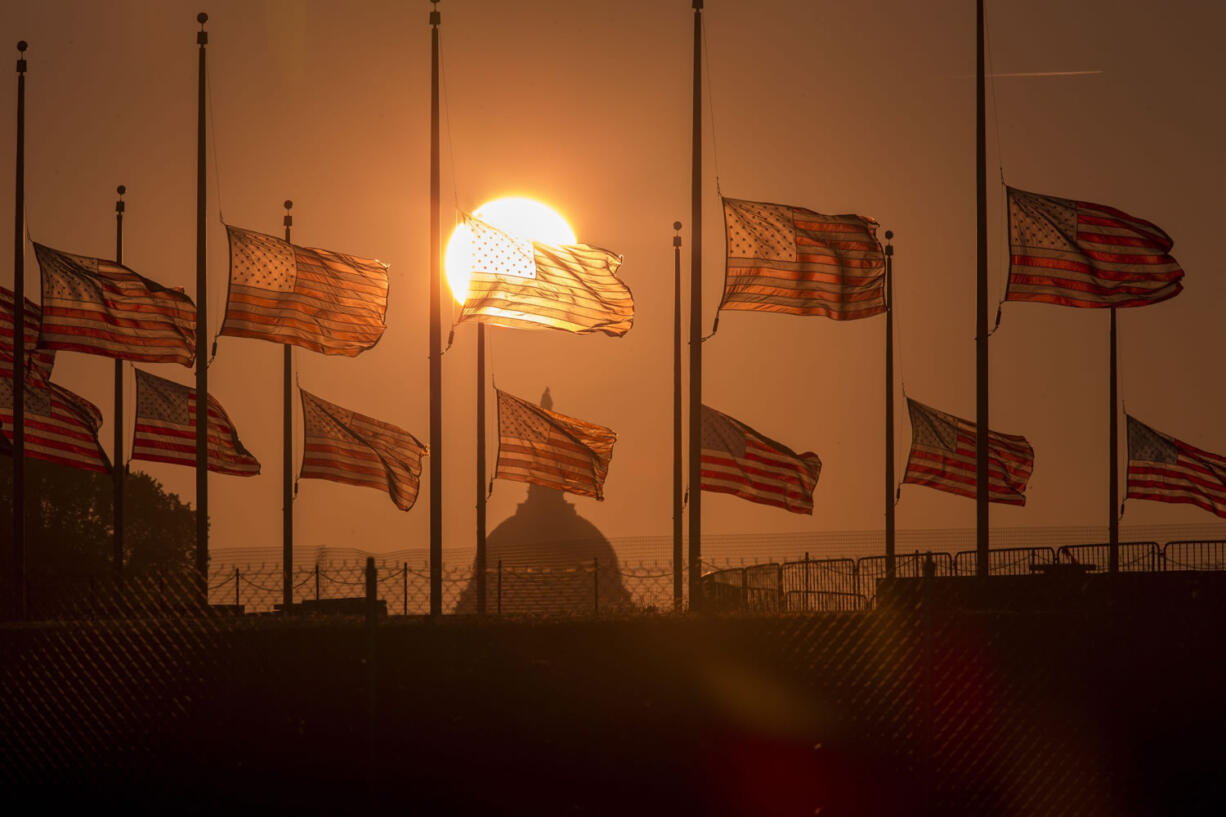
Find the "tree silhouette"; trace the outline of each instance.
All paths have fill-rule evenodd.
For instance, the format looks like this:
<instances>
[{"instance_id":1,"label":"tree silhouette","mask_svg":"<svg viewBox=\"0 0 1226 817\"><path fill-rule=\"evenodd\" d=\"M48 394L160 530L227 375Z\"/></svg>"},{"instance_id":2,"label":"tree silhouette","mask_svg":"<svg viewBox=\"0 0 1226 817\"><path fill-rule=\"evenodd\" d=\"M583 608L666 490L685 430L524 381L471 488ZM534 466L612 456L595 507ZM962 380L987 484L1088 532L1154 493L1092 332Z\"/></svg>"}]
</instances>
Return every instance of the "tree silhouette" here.
<instances>
[{"instance_id":1,"label":"tree silhouette","mask_svg":"<svg viewBox=\"0 0 1226 817\"><path fill-rule=\"evenodd\" d=\"M27 575L31 583L53 584L62 579L110 575L113 569L113 485L111 475L86 471L32 459L26 459L26 553ZM125 481L124 574L183 568L192 565L195 539L195 511L175 495L164 492L160 483L145 473L130 473ZM0 459L0 538L5 555L10 552L12 537L12 470L7 459Z\"/></svg>"}]
</instances>

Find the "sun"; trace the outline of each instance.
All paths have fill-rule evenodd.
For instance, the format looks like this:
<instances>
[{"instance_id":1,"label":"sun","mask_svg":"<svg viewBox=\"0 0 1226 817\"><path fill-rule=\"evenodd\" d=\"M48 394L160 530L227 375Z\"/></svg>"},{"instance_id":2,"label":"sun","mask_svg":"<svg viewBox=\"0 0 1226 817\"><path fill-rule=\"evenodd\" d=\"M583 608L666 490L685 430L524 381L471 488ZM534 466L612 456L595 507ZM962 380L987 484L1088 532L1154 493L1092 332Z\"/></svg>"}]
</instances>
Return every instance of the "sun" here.
<instances>
[{"instance_id":1,"label":"sun","mask_svg":"<svg viewBox=\"0 0 1226 817\"><path fill-rule=\"evenodd\" d=\"M565 218L548 206L538 201L522 197L504 197L487 202L474 210L472 214L494 227L517 236L553 245L575 244L576 237ZM447 280L454 298L461 304L466 299L471 268L471 233L463 223L456 227L448 241L445 252L444 267Z\"/></svg>"}]
</instances>

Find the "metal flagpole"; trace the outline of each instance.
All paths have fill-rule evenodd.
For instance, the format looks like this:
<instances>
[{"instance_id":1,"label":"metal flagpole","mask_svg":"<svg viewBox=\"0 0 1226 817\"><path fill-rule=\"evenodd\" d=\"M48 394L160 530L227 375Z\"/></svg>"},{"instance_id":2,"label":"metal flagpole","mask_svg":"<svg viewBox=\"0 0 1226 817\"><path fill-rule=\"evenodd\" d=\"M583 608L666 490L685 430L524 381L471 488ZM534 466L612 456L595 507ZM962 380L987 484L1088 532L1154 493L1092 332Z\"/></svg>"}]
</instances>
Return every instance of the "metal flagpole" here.
<instances>
[{"instance_id":1,"label":"metal flagpole","mask_svg":"<svg viewBox=\"0 0 1226 817\"><path fill-rule=\"evenodd\" d=\"M10 587L14 616L21 621L26 618L25 507L25 479L24 378L26 367L25 342L25 304L24 269L25 230L24 193L25 75L27 65L24 55L28 45L24 40L17 43L19 54L16 67L18 77L15 188L14 275L14 334L12 380L13 404L13 521L12 568L10 572Z\"/></svg>"},{"instance_id":2,"label":"metal flagpole","mask_svg":"<svg viewBox=\"0 0 1226 817\"><path fill-rule=\"evenodd\" d=\"M201 28L197 35L198 52L197 210L196 231L197 260L196 279L196 401L195 412L196 434L196 530L197 536L196 567L204 602L207 603L208 553L208 474L207 447L208 343L206 249L206 51L208 35L204 28L209 16L202 12L196 16Z\"/></svg>"},{"instance_id":3,"label":"metal flagpole","mask_svg":"<svg viewBox=\"0 0 1226 817\"><path fill-rule=\"evenodd\" d=\"M291 344L283 344L283 481L282 487L283 501L283 612L290 614L293 601L293 502L292 479L293 468L292 455L292 394L293 348ZM294 203L287 199L284 203L285 213L283 220L286 243L291 242L292 216L290 212Z\"/></svg>"},{"instance_id":4,"label":"metal flagpole","mask_svg":"<svg viewBox=\"0 0 1226 817\"><path fill-rule=\"evenodd\" d=\"M702 390L701 386L702 364L701 346L702 310L702 268L701 261L702 233L702 194L701 91L701 33L703 0L693 0L694 19L693 42L693 79L691 261L690 347L689 440L689 535L690 607L695 610L702 609L701 586L701 467L700 463Z\"/></svg>"},{"instance_id":5,"label":"metal flagpole","mask_svg":"<svg viewBox=\"0 0 1226 817\"><path fill-rule=\"evenodd\" d=\"M676 221L673 225L675 232L673 239L674 257L674 282L673 391L673 541L674 596L674 609L680 611L683 603L683 486L682 439L681 311L681 221Z\"/></svg>"},{"instance_id":6,"label":"metal flagpole","mask_svg":"<svg viewBox=\"0 0 1226 817\"><path fill-rule=\"evenodd\" d=\"M1117 309L1113 306L1110 310L1109 397L1110 406L1109 419L1109 533L1108 570L1109 574L1117 574L1119 569L1119 504L1118 489L1119 473L1118 449L1119 443L1118 412L1117 353Z\"/></svg>"},{"instance_id":7,"label":"metal flagpole","mask_svg":"<svg viewBox=\"0 0 1226 817\"><path fill-rule=\"evenodd\" d=\"M885 304L886 308L885 349L885 572L888 579L896 576L895 554L895 501L894 414L893 365L892 264L894 249L891 242L894 232L887 230L885 236L887 243L885 249Z\"/></svg>"},{"instance_id":8,"label":"metal flagpole","mask_svg":"<svg viewBox=\"0 0 1226 817\"><path fill-rule=\"evenodd\" d=\"M126 470L123 466L124 454L124 413L123 408L124 362L118 358L114 362L114 425L113 470L113 567L117 581L123 581L124 546L124 490ZM115 202L116 232L116 242L115 259L117 264L123 264L123 222L125 203L122 198L126 191L125 185L118 185L116 190L120 198Z\"/></svg>"},{"instance_id":9,"label":"metal flagpole","mask_svg":"<svg viewBox=\"0 0 1226 817\"><path fill-rule=\"evenodd\" d=\"M477 501L476 510L476 564L477 612L483 616L486 612L486 566L487 562L486 541L486 445L485 336L485 325L478 321L476 335L477 350L476 361L476 405L477 427L476 480Z\"/></svg>"},{"instance_id":10,"label":"metal flagpole","mask_svg":"<svg viewBox=\"0 0 1226 817\"><path fill-rule=\"evenodd\" d=\"M989 525L988 454L989 415L988 326L988 276L986 192L986 148L984 42L984 15L983 0L976 0L977 23L976 110L977 289L976 355L976 576L988 576Z\"/></svg>"},{"instance_id":11,"label":"metal flagpole","mask_svg":"<svg viewBox=\"0 0 1226 817\"><path fill-rule=\"evenodd\" d=\"M442 524L442 459L441 376L441 295L440 187L439 180L439 51L438 28L442 18L437 8L438 0L431 0L433 7L428 18L431 29L431 104L430 227L429 362L430 488L431 492L429 553L430 569L430 612L432 616L441 616Z\"/></svg>"}]
</instances>

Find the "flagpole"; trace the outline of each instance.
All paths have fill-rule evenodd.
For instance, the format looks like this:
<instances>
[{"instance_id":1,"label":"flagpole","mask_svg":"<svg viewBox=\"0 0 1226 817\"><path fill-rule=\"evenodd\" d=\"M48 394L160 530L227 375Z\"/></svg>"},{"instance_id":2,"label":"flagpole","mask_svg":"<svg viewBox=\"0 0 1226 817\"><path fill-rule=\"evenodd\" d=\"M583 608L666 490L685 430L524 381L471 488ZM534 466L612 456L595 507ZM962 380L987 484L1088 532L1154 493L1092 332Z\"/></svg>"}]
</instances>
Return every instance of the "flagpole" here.
<instances>
[{"instance_id":1,"label":"flagpole","mask_svg":"<svg viewBox=\"0 0 1226 817\"><path fill-rule=\"evenodd\" d=\"M196 401L195 412L196 434L196 566L204 603L207 604L208 556L208 479L207 445L208 343L206 249L206 51L208 35L204 28L209 16L202 12L196 16L201 29L197 34L198 54L198 127L197 138L196 301Z\"/></svg>"},{"instance_id":2,"label":"flagpole","mask_svg":"<svg viewBox=\"0 0 1226 817\"><path fill-rule=\"evenodd\" d=\"M437 8L438 0L431 0L433 6L429 18L431 29L431 88L430 243L429 362L430 488L431 492L429 553L430 569L430 615L441 616L442 524L442 454L441 379L441 349L440 345L441 315L440 191L439 174L439 51L438 28L442 18Z\"/></svg>"},{"instance_id":3,"label":"flagpole","mask_svg":"<svg viewBox=\"0 0 1226 817\"><path fill-rule=\"evenodd\" d=\"M486 447L485 336L485 324L478 321L476 335L477 350L476 361L476 404L477 426L476 481L477 500L476 509L476 565L477 611L480 616L486 614L486 569L487 563L486 540Z\"/></svg>"},{"instance_id":4,"label":"flagpole","mask_svg":"<svg viewBox=\"0 0 1226 817\"><path fill-rule=\"evenodd\" d=\"M988 281L986 183L986 137L984 51L984 13L983 0L976 0L977 25L976 102L976 191L977 233L977 309L976 334L976 576L988 576L989 526L988 449L989 418Z\"/></svg>"},{"instance_id":5,"label":"flagpole","mask_svg":"<svg viewBox=\"0 0 1226 817\"><path fill-rule=\"evenodd\" d=\"M691 229L691 290L689 348L690 383L689 404L689 572L690 608L694 610L702 609L701 566L701 476L700 453L701 446L702 368L701 342L702 314L702 266L701 262L702 232L702 194L701 91L701 33L703 0L692 0L694 15L693 46L692 194Z\"/></svg>"},{"instance_id":6,"label":"flagpole","mask_svg":"<svg viewBox=\"0 0 1226 817\"><path fill-rule=\"evenodd\" d=\"M116 581L123 581L124 544L124 493L125 471L123 464L124 442L124 415L123 395L124 375L123 360L116 358L114 362L114 421L113 486L113 564ZM115 259L117 264L123 264L123 222L125 203L122 198L126 192L126 186L120 185L115 189L119 196L115 204L116 232L116 242Z\"/></svg>"},{"instance_id":7,"label":"flagpole","mask_svg":"<svg viewBox=\"0 0 1226 817\"><path fill-rule=\"evenodd\" d=\"M12 568L10 577L14 614L19 621L26 618L25 500L25 465L24 461L25 439L24 377L26 367L25 344L25 315L24 258L25 236L24 185L25 105L25 75L27 64L24 55L28 44L24 40L17 43L19 54L16 67L18 77L15 188L14 277L14 330L12 380L13 404L13 524Z\"/></svg>"},{"instance_id":8,"label":"flagpole","mask_svg":"<svg viewBox=\"0 0 1226 817\"><path fill-rule=\"evenodd\" d=\"M292 394L293 348L291 344L283 344L283 478L282 482L283 506L283 612L290 614L293 601L292 573L293 569L293 538L292 443ZM285 213L283 220L286 243L291 242L292 216L290 212L294 203L287 199L284 203Z\"/></svg>"},{"instance_id":9,"label":"flagpole","mask_svg":"<svg viewBox=\"0 0 1226 817\"><path fill-rule=\"evenodd\" d=\"M673 399L673 548L674 586L674 610L681 610L683 602L683 493L682 436L681 315L681 250L682 240L679 232L682 226L681 221L675 221L673 225L675 232L673 239L674 257L674 274Z\"/></svg>"},{"instance_id":10,"label":"flagpole","mask_svg":"<svg viewBox=\"0 0 1226 817\"><path fill-rule=\"evenodd\" d=\"M887 243L885 249L885 313L886 317L885 336L885 522L885 572L887 578L895 578L895 505L894 414L893 365L892 264L894 249L891 242L894 232L887 230L885 236Z\"/></svg>"},{"instance_id":11,"label":"flagpole","mask_svg":"<svg viewBox=\"0 0 1226 817\"><path fill-rule=\"evenodd\" d=\"M1118 450L1119 444L1118 411L1117 352L1117 335L1116 308L1110 309L1109 398L1110 405L1109 418L1109 515L1108 572L1113 575L1119 572L1119 543Z\"/></svg>"}]
</instances>

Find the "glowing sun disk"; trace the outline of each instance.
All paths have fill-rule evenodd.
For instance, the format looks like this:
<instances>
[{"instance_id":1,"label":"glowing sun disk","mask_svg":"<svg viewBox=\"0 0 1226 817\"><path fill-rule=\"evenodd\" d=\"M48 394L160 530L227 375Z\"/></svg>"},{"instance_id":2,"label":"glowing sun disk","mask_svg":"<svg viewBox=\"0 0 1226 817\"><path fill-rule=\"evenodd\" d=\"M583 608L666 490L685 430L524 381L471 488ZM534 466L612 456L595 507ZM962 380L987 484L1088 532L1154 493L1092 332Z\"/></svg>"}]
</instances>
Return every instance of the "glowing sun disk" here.
<instances>
[{"instance_id":1,"label":"glowing sun disk","mask_svg":"<svg viewBox=\"0 0 1226 817\"><path fill-rule=\"evenodd\" d=\"M565 219L550 207L532 199L520 197L506 197L487 202L474 210L473 215L490 225L516 236L554 245L575 244L576 237ZM471 233L462 222L454 230L447 243L444 260L445 275L456 302L463 303L467 296L469 279L472 266L471 252L472 248Z\"/></svg>"}]
</instances>

